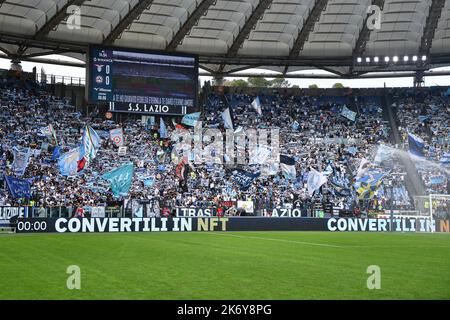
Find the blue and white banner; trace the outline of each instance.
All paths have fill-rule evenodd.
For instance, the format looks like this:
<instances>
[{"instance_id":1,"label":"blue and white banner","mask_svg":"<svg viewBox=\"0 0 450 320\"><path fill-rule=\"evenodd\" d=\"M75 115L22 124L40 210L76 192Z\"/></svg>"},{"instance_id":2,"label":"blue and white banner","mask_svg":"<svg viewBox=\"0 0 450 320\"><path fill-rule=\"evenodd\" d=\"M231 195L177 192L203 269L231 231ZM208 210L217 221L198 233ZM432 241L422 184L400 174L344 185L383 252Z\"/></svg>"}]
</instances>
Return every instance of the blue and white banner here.
<instances>
[{"instance_id":1,"label":"blue and white banner","mask_svg":"<svg viewBox=\"0 0 450 320\"><path fill-rule=\"evenodd\" d=\"M251 104L254 109L256 110L259 115L262 115L261 103L259 97L257 96L253 101Z\"/></svg>"},{"instance_id":2,"label":"blue and white banner","mask_svg":"<svg viewBox=\"0 0 450 320\"><path fill-rule=\"evenodd\" d=\"M31 196L31 186L29 181L24 179L20 179L10 176L5 176L5 179L7 183L10 193L13 198L24 198L29 199Z\"/></svg>"},{"instance_id":3,"label":"blue and white banner","mask_svg":"<svg viewBox=\"0 0 450 320\"><path fill-rule=\"evenodd\" d=\"M296 178L296 176L295 159L291 157L283 155L280 155L280 168L285 178L289 180L294 179Z\"/></svg>"},{"instance_id":4,"label":"blue and white banner","mask_svg":"<svg viewBox=\"0 0 450 320\"><path fill-rule=\"evenodd\" d=\"M352 121L355 121L357 113L352 111L345 106L344 106L341 111L341 116L342 116Z\"/></svg>"},{"instance_id":5,"label":"blue and white banner","mask_svg":"<svg viewBox=\"0 0 450 320\"><path fill-rule=\"evenodd\" d=\"M117 128L109 131L109 134L110 138L115 145L119 147L123 146L124 144L124 140L123 129L121 128Z\"/></svg>"},{"instance_id":6,"label":"blue and white banner","mask_svg":"<svg viewBox=\"0 0 450 320\"><path fill-rule=\"evenodd\" d=\"M29 163L30 155L31 157L31 152L30 148L22 148L14 147L13 150L14 160L12 166L12 170L17 176L21 176L24 175L26 169Z\"/></svg>"},{"instance_id":7,"label":"blue and white banner","mask_svg":"<svg viewBox=\"0 0 450 320\"><path fill-rule=\"evenodd\" d=\"M411 133L408 133L408 137L409 147L410 153L415 156L422 157L424 156L424 140L419 137Z\"/></svg>"},{"instance_id":8,"label":"blue and white banner","mask_svg":"<svg viewBox=\"0 0 450 320\"><path fill-rule=\"evenodd\" d=\"M200 117L201 113L202 112L194 112L196 113L186 114L182 119L182 124L186 124L184 125L195 127Z\"/></svg>"},{"instance_id":9,"label":"blue and white banner","mask_svg":"<svg viewBox=\"0 0 450 320\"><path fill-rule=\"evenodd\" d=\"M133 178L134 168L133 163L128 163L107 173L102 175L102 179L107 180L110 182L111 191L116 198L123 195L127 195L131 187Z\"/></svg>"},{"instance_id":10,"label":"blue and white banner","mask_svg":"<svg viewBox=\"0 0 450 320\"><path fill-rule=\"evenodd\" d=\"M240 169L236 169L238 170L233 171L233 175L232 178L235 183L239 185L240 189L240 190L245 191L249 189L254 180L260 176L260 172L254 173L248 172L244 170Z\"/></svg>"}]
</instances>

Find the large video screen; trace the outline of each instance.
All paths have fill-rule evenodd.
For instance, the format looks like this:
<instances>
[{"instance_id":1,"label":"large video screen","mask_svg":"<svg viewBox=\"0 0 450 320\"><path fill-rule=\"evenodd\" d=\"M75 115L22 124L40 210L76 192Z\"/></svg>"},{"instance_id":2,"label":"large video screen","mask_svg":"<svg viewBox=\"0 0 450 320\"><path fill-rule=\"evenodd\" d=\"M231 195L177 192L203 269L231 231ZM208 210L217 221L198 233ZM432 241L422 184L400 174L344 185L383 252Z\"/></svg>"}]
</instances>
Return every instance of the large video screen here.
<instances>
[{"instance_id":1,"label":"large video screen","mask_svg":"<svg viewBox=\"0 0 450 320\"><path fill-rule=\"evenodd\" d=\"M163 53L155 53L147 51L99 46L91 46L89 52L89 71L88 99L90 103L109 102L111 111L147 114L157 114L180 115L195 111L198 80L198 65L196 56L186 55L175 55Z\"/></svg>"}]
</instances>

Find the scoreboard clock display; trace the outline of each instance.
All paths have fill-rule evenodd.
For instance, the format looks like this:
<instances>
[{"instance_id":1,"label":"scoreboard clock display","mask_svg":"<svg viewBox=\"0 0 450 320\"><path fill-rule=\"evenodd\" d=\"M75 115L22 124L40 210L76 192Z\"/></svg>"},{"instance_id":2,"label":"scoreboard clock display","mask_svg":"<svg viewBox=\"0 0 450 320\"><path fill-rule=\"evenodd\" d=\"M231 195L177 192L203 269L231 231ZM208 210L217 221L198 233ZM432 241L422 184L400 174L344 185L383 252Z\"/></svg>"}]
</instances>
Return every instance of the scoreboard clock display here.
<instances>
[{"instance_id":1,"label":"scoreboard clock display","mask_svg":"<svg viewBox=\"0 0 450 320\"><path fill-rule=\"evenodd\" d=\"M198 81L198 58L193 55L186 55L150 52L150 51L98 46L92 45L89 49L88 59L89 63L88 72L88 100L92 103L109 103L111 112L122 112L152 115L182 115L196 111L196 104Z\"/></svg>"}]
</instances>

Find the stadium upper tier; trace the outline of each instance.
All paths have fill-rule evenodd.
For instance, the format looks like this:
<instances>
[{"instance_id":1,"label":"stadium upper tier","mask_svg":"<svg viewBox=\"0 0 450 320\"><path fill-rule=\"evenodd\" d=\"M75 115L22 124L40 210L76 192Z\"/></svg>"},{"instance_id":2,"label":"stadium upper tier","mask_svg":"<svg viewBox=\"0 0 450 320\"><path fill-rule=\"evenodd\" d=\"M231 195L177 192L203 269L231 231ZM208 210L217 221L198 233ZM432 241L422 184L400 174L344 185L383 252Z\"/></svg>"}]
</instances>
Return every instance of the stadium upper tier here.
<instances>
[{"instance_id":1,"label":"stadium upper tier","mask_svg":"<svg viewBox=\"0 0 450 320\"><path fill-rule=\"evenodd\" d=\"M100 0L0 0L0 49L10 57L33 57L50 49L84 60L86 44L100 44L174 52L181 52L198 54L203 68L213 73L227 73L247 67L261 67L282 72L291 72L313 67L321 68L341 74L350 74L362 67L355 63L357 57L377 57L384 63L384 56L399 57L400 65L406 55L411 63L413 55L419 64L423 55L429 56L432 66L448 65L450 52L450 28L448 22L450 15L450 1L438 0L253 0ZM397 65L382 65L387 70L400 70Z\"/></svg>"}]
</instances>

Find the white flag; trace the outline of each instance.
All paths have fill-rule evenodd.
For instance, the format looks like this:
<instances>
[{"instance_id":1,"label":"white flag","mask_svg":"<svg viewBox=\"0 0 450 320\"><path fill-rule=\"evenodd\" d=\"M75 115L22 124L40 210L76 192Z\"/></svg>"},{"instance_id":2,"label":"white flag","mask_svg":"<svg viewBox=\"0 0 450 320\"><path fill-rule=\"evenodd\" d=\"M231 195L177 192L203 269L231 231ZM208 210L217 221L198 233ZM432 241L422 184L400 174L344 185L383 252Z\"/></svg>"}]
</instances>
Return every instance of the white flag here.
<instances>
[{"instance_id":1,"label":"white flag","mask_svg":"<svg viewBox=\"0 0 450 320\"><path fill-rule=\"evenodd\" d=\"M253 108L257 111L259 115L262 115L262 112L260 100L258 96L253 100L253 102L251 104Z\"/></svg>"},{"instance_id":2,"label":"white flag","mask_svg":"<svg viewBox=\"0 0 450 320\"><path fill-rule=\"evenodd\" d=\"M231 117L231 113L229 108L227 108L227 109L223 111L221 115L224 122L224 125L226 129L230 129L234 130L233 122Z\"/></svg>"},{"instance_id":3,"label":"white flag","mask_svg":"<svg viewBox=\"0 0 450 320\"><path fill-rule=\"evenodd\" d=\"M315 191L319 189L323 184L327 182L327 177L314 169L312 169L309 173L307 183L309 196L311 197Z\"/></svg>"}]
</instances>

